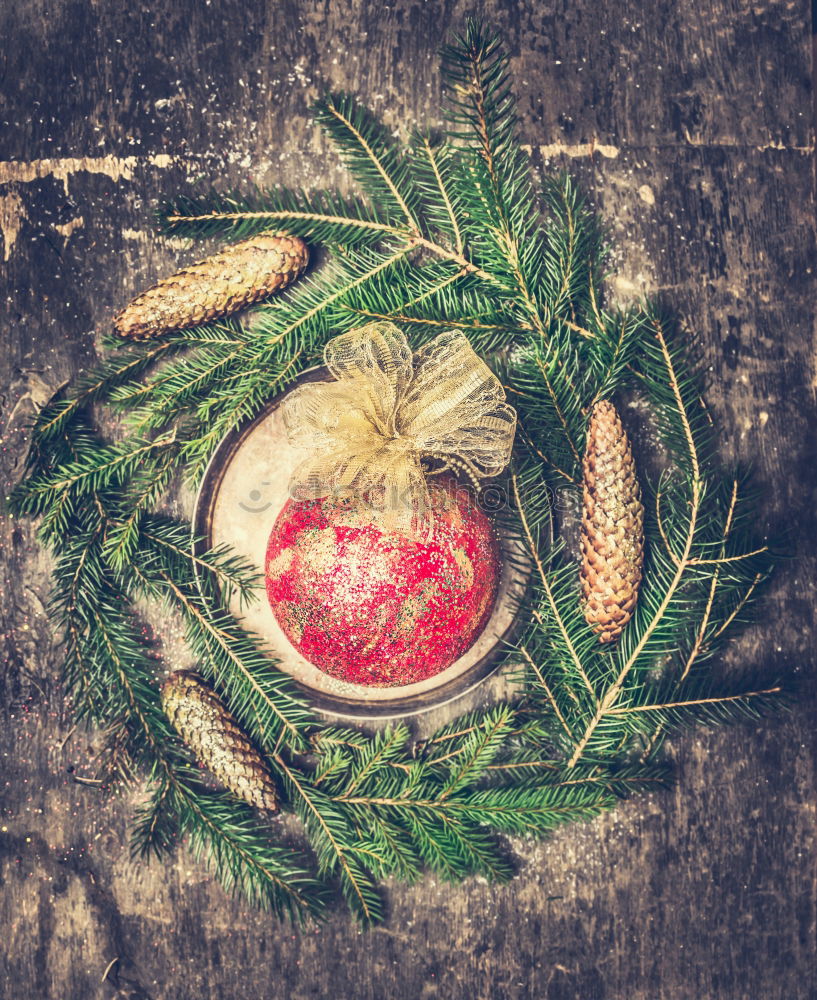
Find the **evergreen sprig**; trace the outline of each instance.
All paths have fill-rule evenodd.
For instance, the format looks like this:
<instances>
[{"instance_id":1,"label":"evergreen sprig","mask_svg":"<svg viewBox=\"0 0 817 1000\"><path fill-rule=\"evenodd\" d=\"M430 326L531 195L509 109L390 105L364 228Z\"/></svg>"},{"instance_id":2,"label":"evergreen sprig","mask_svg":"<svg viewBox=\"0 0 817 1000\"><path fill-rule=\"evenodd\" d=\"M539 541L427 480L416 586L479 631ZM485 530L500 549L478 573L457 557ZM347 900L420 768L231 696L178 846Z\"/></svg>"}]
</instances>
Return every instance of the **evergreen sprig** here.
<instances>
[{"instance_id":1,"label":"evergreen sprig","mask_svg":"<svg viewBox=\"0 0 817 1000\"><path fill-rule=\"evenodd\" d=\"M119 347L42 410L34 424L26 477L9 501L16 514L40 517L39 538L55 552L52 618L64 637L64 681L78 719L104 728L104 776L119 783L145 773L150 787L133 829L134 853L163 856L185 837L229 889L294 920L321 917L333 883L364 926L384 918L377 878L416 880L426 868L451 881L475 874L503 882L515 871L503 835L544 835L561 823L590 819L623 797L662 787L670 777L660 746L667 732L757 717L778 702L782 685L769 679L723 674L713 659L737 624L745 623L772 567L766 543L753 537L752 499L744 474L722 471L687 338L653 305L617 308L603 300L606 236L569 177L557 177L536 190L518 140L508 61L498 37L473 20L444 51L444 134L414 133L403 146L349 95L326 95L314 111L361 190L352 197L279 188L179 198L162 207L161 226L177 236L239 239L264 230L285 230L326 247L330 260L279 298L237 318L183 330L144 345ZM393 320L420 342L445 329L460 329L500 372L520 419L502 526L517 541L516 567L530 582L518 616L526 624L507 653L520 678L519 694L512 701L456 719L419 743L402 724L372 734L318 724L270 653L227 609L232 595L251 602L259 582L252 568L224 548L204 552L185 524L159 511L178 471L196 482L224 434L248 419L320 357L327 338L373 319ZM601 647L581 614L571 521L578 509L587 421L595 402L616 395L644 400L662 447L640 468L647 505L647 553L640 599L632 621L614 647ZM182 619L195 661L263 753L282 788L285 806L299 817L313 856L276 845L273 832L231 794L211 791L160 709L160 649L135 609L147 600L162 602ZM92 410L103 405L122 418L124 436L107 443L96 430Z\"/></svg>"}]
</instances>

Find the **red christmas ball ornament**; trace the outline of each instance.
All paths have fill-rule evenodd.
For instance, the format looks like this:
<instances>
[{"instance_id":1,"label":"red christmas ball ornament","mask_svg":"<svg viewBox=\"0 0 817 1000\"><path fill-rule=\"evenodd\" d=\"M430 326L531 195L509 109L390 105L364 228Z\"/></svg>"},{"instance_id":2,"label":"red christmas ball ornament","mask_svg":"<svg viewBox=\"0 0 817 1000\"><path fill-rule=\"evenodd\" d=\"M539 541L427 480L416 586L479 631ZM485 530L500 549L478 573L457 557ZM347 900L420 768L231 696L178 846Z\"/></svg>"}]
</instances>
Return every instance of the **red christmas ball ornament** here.
<instances>
[{"instance_id":1,"label":"red christmas ball ornament","mask_svg":"<svg viewBox=\"0 0 817 1000\"><path fill-rule=\"evenodd\" d=\"M491 615L500 576L499 548L492 525L469 492L448 478L428 483L433 530L429 542L377 525L371 507L360 498L334 497L304 501L289 500L279 515L269 537L265 563L267 597L275 617L292 644L310 662L329 675L353 684L383 687L401 686L423 680L449 667L475 642Z\"/></svg>"}]
</instances>

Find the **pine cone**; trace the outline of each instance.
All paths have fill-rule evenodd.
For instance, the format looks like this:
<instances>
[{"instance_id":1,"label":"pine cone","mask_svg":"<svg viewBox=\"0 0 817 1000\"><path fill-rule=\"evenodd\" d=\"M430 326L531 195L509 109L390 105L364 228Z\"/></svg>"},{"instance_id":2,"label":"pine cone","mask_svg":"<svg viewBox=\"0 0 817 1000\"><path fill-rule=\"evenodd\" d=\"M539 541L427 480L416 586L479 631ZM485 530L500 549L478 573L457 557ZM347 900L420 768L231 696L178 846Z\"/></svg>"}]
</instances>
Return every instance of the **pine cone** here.
<instances>
[{"instance_id":1,"label":"pine cone","mask_svg":"<svg viewBox=\"0 0 817 1000\"><path fill-rule=\"evenodd\" d=\"M114 329L120 336L134 340L142 340L209 321L217 317L233 313L287 286L301 274L308 262L308 251L305 243L299 238L280 233L262 233L227 248L164 279L132 300L113 320Z\"/></svg>"},{"instance_id":2,"label":"pine cone","mask_svg":"<svg viewBox=\"0 0 817 1000\"><path fill-rule=\"evenodd\" d=\"M172 674L161 687L161 699L164 710L173 725L201 763L207 766L215 777L234 794L250 805L273 812L278 811L278 794L272 778L260 755L216 694L196 672L182 670Z\"/></svg>"},{"instance_id":3,"label":"pine cone","mask_svg":"<svg viewBox=\"0 0 817 1000\"><path fill-rule=\"evenodd\" d=\"M583 512L581 530L582 565L580 573L584 615L602 643L615 642L631 618L641 582L644 544L643 527L644 511L629 440L614 406L607 400L596 404L591 415L583 464Z\"/></svg>"}]
</instances>

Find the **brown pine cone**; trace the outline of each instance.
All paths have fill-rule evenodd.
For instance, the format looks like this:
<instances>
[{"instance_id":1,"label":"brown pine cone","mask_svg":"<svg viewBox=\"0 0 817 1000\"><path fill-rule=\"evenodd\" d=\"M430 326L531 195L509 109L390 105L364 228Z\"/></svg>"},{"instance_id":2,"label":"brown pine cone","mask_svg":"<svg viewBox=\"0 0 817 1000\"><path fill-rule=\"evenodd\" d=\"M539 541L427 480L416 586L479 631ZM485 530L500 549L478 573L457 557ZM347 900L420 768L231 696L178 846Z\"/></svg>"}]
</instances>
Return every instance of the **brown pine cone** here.
<instances>
[{"instance_id":1,"label":"brown pine cone","mask_svg":"<svg viewBox=\"0 0 817 1000\"><path fill-rule=\"evenodd\" d=\"M629 440L614 406L608 401L601 401L594 406L591 416L583 465L583 512L581 530L582 565L580 573L584 616L603 643L613 642L619 637L630 619L637 600L642 574L644 543L643 525L644 511Z\"/></svg>"},{"instance_id":2,"label":"brown pine cone","mask_svg":"<svg viewBox=\"0 0 817 1000\"><path fill-rule=\"evenodd\" d=\"M301 274L308 262L308 251L305 243L299 238L280 233L262 233L231 246L162 280L135 298L113 320L114 329L122 337L134 340L142 340L209 321L237 311L287 286Z\"/></svg>"},{"instance_id":3,"label":"brown pine cone","mask_svg":"<svg viewBox=\"0 0 817 1000\"><path fill-rule=\"evenodd\" d=\"M274 812L278 811L278 797L276 788L270 773L258 752L214 691L193 671L182 670L174 673L163 683L161 690L162 707L173 725L199 761L206 766L219 781L238 797L252 806Z\"/></svg>"}]
</instances>

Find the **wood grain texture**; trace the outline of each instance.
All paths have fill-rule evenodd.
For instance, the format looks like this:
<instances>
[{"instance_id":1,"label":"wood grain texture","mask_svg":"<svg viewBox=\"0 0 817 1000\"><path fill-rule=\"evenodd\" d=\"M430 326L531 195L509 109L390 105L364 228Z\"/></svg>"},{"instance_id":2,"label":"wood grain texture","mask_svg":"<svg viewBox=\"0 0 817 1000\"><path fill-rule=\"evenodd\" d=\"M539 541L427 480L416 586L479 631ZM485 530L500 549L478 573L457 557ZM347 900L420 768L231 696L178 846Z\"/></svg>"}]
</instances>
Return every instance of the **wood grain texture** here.
<instances>
[{"instance_id":1,"label":"wood grain texture","mask_svg":"<svg viewBox=\"0 0 817 1000\"><path fill-rule=\"evenodd\" d=\"M78 780L93 750L93 736L72 730L57 680L60 657L43 615L49 568L28 524L2 520L3 578L0 629L4 650L0 780L0 996L32 998L270 998L536 1000L804 1000L817 995L817 846L815 842L814 627L817 476L814 385L815 258L811 52L807 5L786 0L658 0L653 4L486 0L481 9L507 34L520 101L523 134L539 171L567 166L580 180L609 225L619 248L610 293L624 300L645 291L661 294L700 337L724 454L756 466L765 514L789 534L794 553L765 602L763 623L745 634L729 655L736 662L788 668L802 676L802 694L790 715L760 726L692 736L674 747L680 781L674 791L632 801L595 822L565 829L544 844L517 843L520 876L498 890L474 879L454 889L429 878L411 889L391 886L387 925L362 936L341 911L318 931L285 930L226 895L183 850L166 868L132 864L126 847L131 801L109 800ZM201 253L152 236L148 217L162 193L187 190L199 176L227 185L277 181L313 185L342 182L341 172L307 121L308 102L329 87L356 91L397 130L436 121L440 82L435 46L466 14L465 3L400 0L381 6L354 0L122 4L107 0L19 0L0 9L0 252L5 288L0 300L1 470L6 484L19 476L31 412L93 359L94 337L133 293Z\"/></svg>"}]
</instances>

